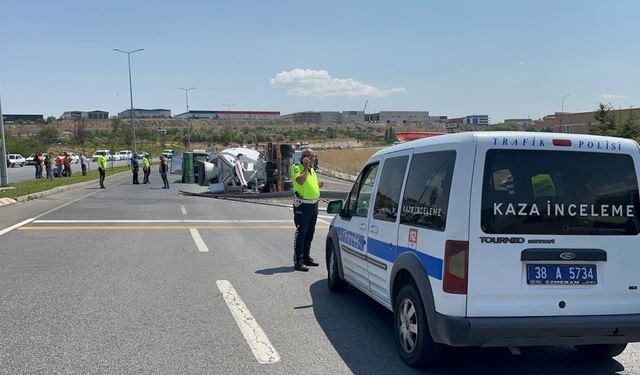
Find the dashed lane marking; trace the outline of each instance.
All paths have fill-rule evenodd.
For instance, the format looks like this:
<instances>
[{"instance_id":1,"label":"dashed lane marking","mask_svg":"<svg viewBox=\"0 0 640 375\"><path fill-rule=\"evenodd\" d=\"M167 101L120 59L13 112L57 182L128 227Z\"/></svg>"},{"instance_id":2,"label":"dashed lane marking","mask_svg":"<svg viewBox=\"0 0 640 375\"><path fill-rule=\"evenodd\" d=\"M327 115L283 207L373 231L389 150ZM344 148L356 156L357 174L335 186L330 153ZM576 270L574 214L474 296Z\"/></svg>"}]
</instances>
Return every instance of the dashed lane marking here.
<instances>
[{"instance_id":1,"label":"dashed lane marking","mask_svg":"<svg viewBox=\"0 0 640 375\"><path fill-rule=\"evenodd\" d=\"M183 215L187 215L187 213L186 209L184 205L181 205L181 211Z\"/></svg>"},{"instance_id":2,"label":"dashed lane marking","mask_svg":"<svg viewBox=\"0 0 640 375\"><path fill-rule=\"evenodd\" d=\"M270 342L268 338L242 300L232 285L228 280L217 280L216 283L242 334L249 345L258 363L263 364L272 364L280 361L280 355Z\"/></svg>"},{"instance_id":3,"label":"dashed lane marking","mask_svg":"<svg viewBox=\"0 0 640 375\"><path fill-rule=\"evenodd\" d=\"M195 242L197 247L200 252L209 252L209 250L207 246L196 228L189 228L191 235Z\"/></svg>"}]
</instances>

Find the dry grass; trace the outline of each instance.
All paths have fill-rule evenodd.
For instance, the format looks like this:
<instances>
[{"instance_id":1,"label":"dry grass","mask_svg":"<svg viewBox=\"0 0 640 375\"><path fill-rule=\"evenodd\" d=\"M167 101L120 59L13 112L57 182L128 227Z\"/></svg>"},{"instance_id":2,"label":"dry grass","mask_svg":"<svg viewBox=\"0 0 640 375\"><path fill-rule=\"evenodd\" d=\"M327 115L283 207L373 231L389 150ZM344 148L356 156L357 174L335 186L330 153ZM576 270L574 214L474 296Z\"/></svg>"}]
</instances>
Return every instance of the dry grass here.
<instances>
[{"instance_id":1,"label":"dry grass","mask_svg":"<svg viewBox=\"0 0 640 375\"><path fill-rule=\"evenodd\" d=\"M378 148L351 148L347 149L314 150L318 154L319 167L322 170L329 170L353 175L357 175L368 158L380 149Z\"/></svg>"}]
</instances>

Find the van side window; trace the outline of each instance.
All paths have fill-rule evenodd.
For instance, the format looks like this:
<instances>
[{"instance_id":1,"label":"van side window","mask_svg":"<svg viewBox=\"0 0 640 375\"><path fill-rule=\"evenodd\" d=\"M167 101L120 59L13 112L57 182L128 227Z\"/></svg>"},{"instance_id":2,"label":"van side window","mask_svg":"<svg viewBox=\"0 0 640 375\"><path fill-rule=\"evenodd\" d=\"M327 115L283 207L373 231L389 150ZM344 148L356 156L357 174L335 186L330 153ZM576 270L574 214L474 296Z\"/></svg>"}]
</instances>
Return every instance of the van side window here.
<instances>
[{"instance_id":1,"label":"van side window","mask_svg":"<svg viewBox=\"0 0 640 375\"><path fill-rule=\"evenodd\" d=\"M373 219L392 222L396 222L400 195L403 182L408 161L408 156L404 156L396 157L385 160L377 190L373 213Z\"/></svg>"},{"instance_id":2,"label":"van side window","mask_svg":"<svg viewBox=\"0 0 640 375\"><path fill-rule=\"evenodd\" d=\"M415 225L437 230L444 231L446 226L447 213L452 180L456 156L456 152L452 150L414 154L409 171L402 204L401 219L401 224Z\"/></svg>"},{"instance_id":3,"label":"van side window","mask_svg":"<svg viewBox=\"0 0 640 375\"><path fill-rule=\"evenodd\" d=\"M348 204L347 217L356 216L365 217L368 215L368 211L371 199L371 195L379 164L375 163L366 167L362 172L356 181L349 195L349 200Z\"/></svg>"}]
</instances>

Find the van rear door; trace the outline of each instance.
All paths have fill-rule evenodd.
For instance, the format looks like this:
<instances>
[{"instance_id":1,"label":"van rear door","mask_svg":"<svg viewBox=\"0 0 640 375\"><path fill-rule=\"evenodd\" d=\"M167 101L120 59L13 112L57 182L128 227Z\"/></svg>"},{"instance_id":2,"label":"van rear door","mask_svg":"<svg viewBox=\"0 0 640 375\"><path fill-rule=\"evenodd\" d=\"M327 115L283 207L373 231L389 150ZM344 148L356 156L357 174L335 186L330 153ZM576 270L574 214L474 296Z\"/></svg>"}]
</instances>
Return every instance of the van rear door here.
<instances>
[{"instance_id":1,"label":"van rear door","mask_svg":"<svg viewBox=\"0 0 640 375\"><path fill-rule=\"evenodd\" d=\"M638 192L638 145L633 141L591 136L541 135L532 136L515 133L502 136L479 136L471 197L467 315L471 317L625 314L640 312L640 271L640 253L637 248L640 225L640 208Z\"/></svg>"}]
</instances>

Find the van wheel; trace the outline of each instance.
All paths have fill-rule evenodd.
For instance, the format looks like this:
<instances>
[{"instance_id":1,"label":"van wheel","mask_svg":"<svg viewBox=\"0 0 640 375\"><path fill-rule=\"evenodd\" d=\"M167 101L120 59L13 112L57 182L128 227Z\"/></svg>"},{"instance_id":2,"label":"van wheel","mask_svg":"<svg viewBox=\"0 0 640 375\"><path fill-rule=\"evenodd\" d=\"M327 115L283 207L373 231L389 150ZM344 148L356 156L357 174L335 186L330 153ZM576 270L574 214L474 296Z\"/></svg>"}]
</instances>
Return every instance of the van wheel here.
<instances>
[{"instance_id":1,"label":"van wheel","mask_svg":"<svg viewBox=\"0 0 640 375\"><path fill-rule=\"evenodd\" d=\"M444 350L444 346L433 341L429 331L428 323L422 301L414 284L408 284L401 289L395 299L394 314L394 325L396 341L396 346L403 361L410 366L425 367L430 367L436 364L439 360Z\"/></svg>"},{"instance_id":2,"label":"van wheel","mask_svg":"<svg viewBox=\"0 0 640 375\"><path fill-rule=\"evenodd\" d=\"M604 359L611 358L615 357L619 355L626 349L627 345L626 343L622 344L607 344L585 345L579 345L575 346L578 351L582 355L586 357L598 359Z\"/></svg>"},{"instance_id":3,"label":"van wheel","mask_svg":"<svg viewBox=\"0 0 640 375\"><path fill-rule=\"evenodd\" d=\"M329 245L327 265L328 276L327 278L329 290L333 292L340 292L345 290L347 286L347 283L341 279L339 274L337 257L334 245L332 243Z\"/></svg>"}]
</instances>

